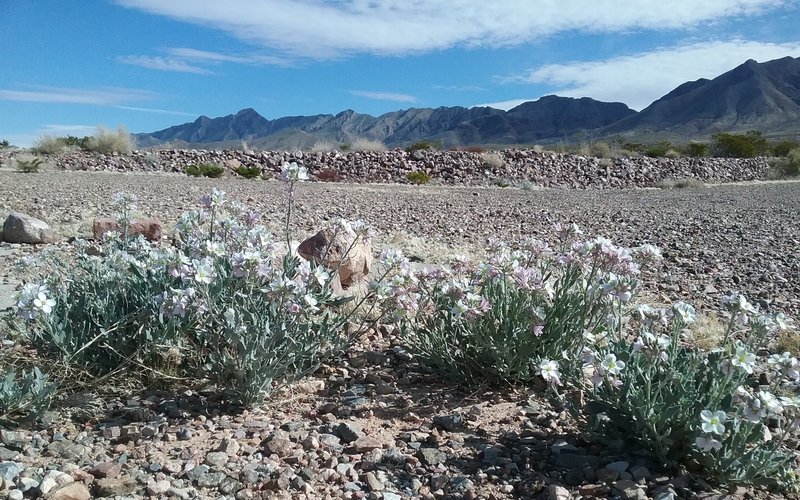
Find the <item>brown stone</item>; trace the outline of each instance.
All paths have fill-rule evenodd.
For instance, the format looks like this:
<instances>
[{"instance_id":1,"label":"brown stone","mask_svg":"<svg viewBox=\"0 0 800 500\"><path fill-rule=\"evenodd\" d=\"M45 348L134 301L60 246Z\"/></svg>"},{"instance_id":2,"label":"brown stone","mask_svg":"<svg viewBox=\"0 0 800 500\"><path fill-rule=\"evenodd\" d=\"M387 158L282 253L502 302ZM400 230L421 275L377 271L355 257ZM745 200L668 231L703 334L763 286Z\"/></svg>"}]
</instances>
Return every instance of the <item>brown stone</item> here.
<instances>
[{"instance_id":1,"label":"brown stone","mask_svg":"<svg viewBox=\"0 0 800 500\"><path fill-rule=\"evenodd\" d=\"M128 236L136 236L140 235L150 241L160 241L162 237L162 223L157 219L137 219L132 222L128 229ZM94 218L92 226L93 237L96 241L100 241L107 232L121 232L121 228L115 218Z\"/></svg>"},{"instance_id":2,"label":"brown stone","mask_svg":"<svg viewBox=\"0 0 800 500\"><path fill-rule=\"evenodd\" d=\"M96 478L116 478L121 472L122 468L120 464L116 462L112 462L108 462L100 463L88 471Z\"/></svg>"},{"instance_id":3,"label":"brown stone","mask_svg":"<svg viewBox=\"0 0 800 500\"><path fill-rule=\"evenodd\" d=\"M81 482L71 482L53 489L49 491L45 498L49 500L88 500L92 498L91 494L85 485Z\"/></svg>"},{"instance_id":4,"label":"brown stone","mask_svg":"<svg viewBox=\"0 0 800 500\"><path fill-rule=\"evenodd\" d=\"M363 281L369 273L373 260L371 246L361 241L353 241L357 237L344 231L334 231L330 229L324 229L301 243L296 250L305 259L315 263L321 264L332 270L338 270L339 283L344 290L352 285Z\"/></svg>"},{"instance_id":5,"label":"brown stone","mask_svg":"<svg viewBox=\"0 0 800 500\"><path fill-rule=\"evenodd\" d=\"M45 222L20 212L12 212L6 219L2 227L2 239L9 243L39 244L46 243L51 243L56 240L53 231Z\"/></svg>"}]
</instances>

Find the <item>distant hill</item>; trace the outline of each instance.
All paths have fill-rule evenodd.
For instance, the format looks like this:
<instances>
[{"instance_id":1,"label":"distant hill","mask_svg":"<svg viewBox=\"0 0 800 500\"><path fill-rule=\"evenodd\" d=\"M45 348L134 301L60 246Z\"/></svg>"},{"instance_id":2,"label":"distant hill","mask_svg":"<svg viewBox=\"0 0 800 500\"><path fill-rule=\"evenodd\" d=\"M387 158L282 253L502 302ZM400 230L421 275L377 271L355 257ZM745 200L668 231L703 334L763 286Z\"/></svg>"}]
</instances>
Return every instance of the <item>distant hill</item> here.
<instances>
[{"instance_id":1,"label":"distant hill","mask_svg":"<svg viewBox=\"0 0 800 500\"><path fill-rule=\"evenodd\" d=\"M379 140L391 147L408 145L418 141L440 141L447 146L491 144L506 145L606 137L620 135L638 140L665 138L684 140L703 138L722 131L760 130L768 135L788 135L800 132L800 58L787 57L763 63L751 60L711 80L702 79L682 84L638 113L621 103L602 102L586 97L579 99L555 96L546 96L505 111L488 107L411 108L388 113L375 117L349 110L333 115L293 116L269 120L250 108L223 117L213 118L202 116L194 121L155 132L136 135L139 145L146 147L170 142L211 147L227 147L246 140L251 146L264 149L304 149L321 140L327 140L336 144L347 143L359 138Z\"/></svg>"}]
</instances>

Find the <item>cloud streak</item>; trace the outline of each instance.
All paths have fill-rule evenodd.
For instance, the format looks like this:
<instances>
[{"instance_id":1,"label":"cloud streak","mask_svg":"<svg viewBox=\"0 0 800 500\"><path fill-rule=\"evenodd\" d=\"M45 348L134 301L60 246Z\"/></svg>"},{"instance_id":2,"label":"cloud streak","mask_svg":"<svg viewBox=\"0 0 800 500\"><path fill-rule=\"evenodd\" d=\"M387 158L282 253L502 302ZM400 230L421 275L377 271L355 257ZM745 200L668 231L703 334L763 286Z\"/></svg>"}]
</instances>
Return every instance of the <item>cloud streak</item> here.
<instances>
[{"instance_id":1,"label":"cloud streak","mask_svg":"<svg viewBox=\"0 0 800 500\"><path fill-rule=\"evenodd\" d=\"M125 110L141 112L149 113L162 114L181 116L199 116L199 114L179 111L167 110L168 109L152 108L137 107L131 106L117 105L116 108Z\"/></svg>"},{"instance_id":2,"label":"cloud streak","mask_svg":"<svg viewBox=\"0 0 800 500\"><path fill-rule=\"evenodd\" d=\"M250 43L296 57L332 59L354 54L400 55L460 47L511 46L569 32L613 33L626 31L684 29L726 18L759 14L781 7L781 0L693 0L620 2L616 0L575 0L568 2L521 2L517 0L497 0L476 5L475 0L427 0L423 3L400 0L231 0L222 3L217 0L116 0L123 6L185 22L221 30Z\"/></svg>"},{"instance_id":3,"label":"cloud streak","mask_svg":"<svg viewBox=\"0 0 800 500\"><path fill-rule=\"evenodd\" d=\"M0 89L0 100L47 103L78 104L105 105L114 105L155 99L158 95L149 91L128 88L106 87L91 89L82 89L41 86L34 86L29 90L7 89Z\"/></svg>"},{"instance_id":4,"label":"cloud streak","mask_svg":"<svg viewBox=\"0 0 800 500\"><path fill-rule=\"evenodd\" d=\"M125 56L118 56L116 60L124 64L132 65L160 71L176 72L206 75L213 73L202 67L194 65L180 58L139 55L127 55Z\"/></svg>"},{"instance_id":5,"label":"cloud streak","mask_svg":"<svg viewBox=\"0 0 800 500\"><path fill-rule=\"evenodd\" d=\"M800 42L782 43L767 43L743 40L730 40L689 44L660 48L653 51L617 57L599 61L581 61L545 65L502 79L506 83L526 83L543 85L552 89L549 93L570 97L591 97L600 101L624 102L634 109L640 110L684 82L704 78L713 78L739 65L748 59L756 59L760 62L787 56L800 57ZM495 108L525 101L512 100L488 105Z\"/></svg>"},{"instance_id":6,"label":"cloud streak","mask_svg":"<svg viewBox=\"0 0 800 500\"><path fill-rule=\"evenodd\" d=\"M415 96L406 94L380 91L370 91L352 90L350 93L357 96L364 97L369 99L376 100L399 102L412 103L418 101Z\"/></svg>"}]
</instances>

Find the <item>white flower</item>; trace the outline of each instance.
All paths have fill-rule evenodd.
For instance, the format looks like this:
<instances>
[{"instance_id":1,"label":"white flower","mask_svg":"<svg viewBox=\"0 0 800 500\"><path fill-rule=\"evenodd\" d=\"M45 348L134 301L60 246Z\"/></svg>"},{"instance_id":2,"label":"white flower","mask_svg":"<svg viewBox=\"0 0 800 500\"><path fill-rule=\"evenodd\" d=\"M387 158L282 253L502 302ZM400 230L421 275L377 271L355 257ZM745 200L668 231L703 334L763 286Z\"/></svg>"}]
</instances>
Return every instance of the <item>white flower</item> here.
<instances>
[{"instance_id":1,"label":"white flower","mask_svg":"<svg viewBox=\"0 0 800 500\"><path fill-rule=\"evenodd\" d=\"M695 446L705 452L713 450L721 450L722 446L721 442L713 438L710 438L701 436L696 438L695 442Z\"/></svg>"},{"instance_id":2,"label":"white flower","mask_svg":"<svg viewBox=\"0 0 800 500\"><path fill-rule=\"evenodd\" d=\"M387 268L393 268L397 267L401 264L406 261L406 259L403 253L400 249L392 248L386 248L380 253L379 259L383 265Z\"/></svg>"},{"instance_id":3,"label":"white flower","mask_svg":"<svg viewBox=\"0 0 800 500\"><path fill-rule=\"evenodd\" d=\"M50 314L53 307L56 303L54 299L49 298L44 292L40 291L34 299L33 302L34 307L40 310L45 314Z\"/></svg>"},{"instance_id":4,"label":"white flower","mask_svg":"<svg viewBox=\"0 0 800 500\"><path fill-rule=\"evenodd\" d=\"M236 322L236 317L235 310L231 307L227 308L223 314L223 316L227 323L230 328L234 327Z\"/></svg>"},{"instance_id":5,"label":"white flower","mask_svg":"<svg viewBox=\"0 0 800 500\"><path fill-rule=\"evenodd\" d=\"M319 285L324 286L326 282L330 279L330 275L323 266L317 266L314 270L313 276Z\"/></svg>"},{"instance_id":6,"label":"white flower","mask_svg":"<svg viewBox=\"0 0 800 500\"><path fill-rule=\"evenodd\" d=\"M539 370L542 377L547 383L559 386L561 385L560 376L558 369L558 362L551 360L545 359L540 362L539 366Z\"/></svg>"},{"instance_id":7,"label":"white flower","mask_svg":"<svg viewBox=\"0 0 800 500\"><path fill-rule=\"evenodd\" d=\"M687 303L683 302L678 302L673 305L673 310L676 316L680 318L683 323L690 324L696 322L696 313L695 308L691 305Z\"/></svg>"},{"instance_id":8,"label":"white flower","mask_svg":"<svg viewBox=\"0 0 800 500\"><path fill-rule=\"evenodd\" d=\"M304 181L309 179L308 171L305 167L299 166L295 161L290 163L286 163L282 166L281 177L284 181L291 182Z\"/></svg>"},{"instance_id":9,"label":"white flower","mask_svg":"<svg viewBox=\"0 0 800 500\"><path fill-rule=\"evenodd\" d=\"M723 435L725 431L725 427L724 425L727 419L725 412L721 411L712 412L706 409L701 411L701 427L703 432Z\"/></svg>"},{"instance_id":10,"label":"white flower","mask_svg":"<svg viewBox=\"0 0 800 500\"><path fill-rule=\"evenodd\" d=\"M775 415L783 413L783 406L780 400L771 393L767 391L759 390L758 396L761 401L768 412Z\"/></svg>"},{"instance_id":11,"label":"white flower","mask_svg":"<svg viewBox=\"0 0 800 500\"><path fill-rule=\"evenodd\" d=\"M618 375L625 366L625 363L622 361L617 359L616 355L612 354L607 354L601 363L601 367L608 373L614 375Z\"/></svg>"},{"instance_id":12,"label":"white flower","mask_svg":"<svg viewBox=\"0 0 800 500\"><path fill-rule=\"evenodd\" d=\"M213 280L215 274L213 264L207 257L201 260L193 260L193 263L195 270L194 280L203 284L210 284Z\"/></svg>"},{"instance_id":13,"label":"white flower","mask_svg":"<svg viewBox=\"0 0 800 500\"><path fill-rule=\"evenodd\" d=\"M225 246L223 243L219 242L206 241L205 246L206 252L210 255L217 256L215 257L220 257L225 255Z\"/></svg>"},{"instance_id":14,"label":"white flower","mask_svg":"<svg viewBox=\"0 0 800 500\"><path fill-rule=\"evenodd\" d=\"M755 365L756 357L754 353L749 352L743 347L737 347L734 355L730 362L732 366L738 367L745 371L746 373L751 374Z\"/></svg>"}]
</instances>

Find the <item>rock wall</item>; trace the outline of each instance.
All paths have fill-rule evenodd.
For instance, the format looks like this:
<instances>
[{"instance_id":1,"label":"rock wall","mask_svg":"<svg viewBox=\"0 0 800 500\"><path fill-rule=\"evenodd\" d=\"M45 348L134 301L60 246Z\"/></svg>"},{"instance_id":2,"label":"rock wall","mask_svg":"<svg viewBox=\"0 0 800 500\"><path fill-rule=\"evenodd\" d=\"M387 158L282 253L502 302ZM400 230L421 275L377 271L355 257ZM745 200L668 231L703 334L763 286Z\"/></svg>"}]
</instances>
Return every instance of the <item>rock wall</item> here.
<instances>
[{"instance_id":1,"label":"rock wall","mask_svg":"<svg viewBox=\"0 0 800 500\"><path fill-rule=\"evenodd\" d=\"M160 150L134 151L126 155L105 155L76 151L48 158L46 162L58 169L73 170L136 172L183 172L186 167L200 163L218 163L232 169L240 165L260 167L266 175L278 174L284 162L296 162L306 167L314 179L353 182L383 182L408 183L406 175L414 170L428 173L435 182L448 184L487 185L497 184L506 185L527 181L536 186L601 189L605 188L650 187L665 179L693 178L708 182L729 182L767 179L769 167L766 158L744 159L714 158L684 158L676 159L640 157L634 158L602 159L575 155L515 149L498 151L487 162L486 155L461 151L422 150L409 153L403 150L393 150L382 152L265 152L249 153L233 150L221 151L164 149ZM16 153L0 152L0 163L7 163Z\"/></svg>"}]
</instances>

